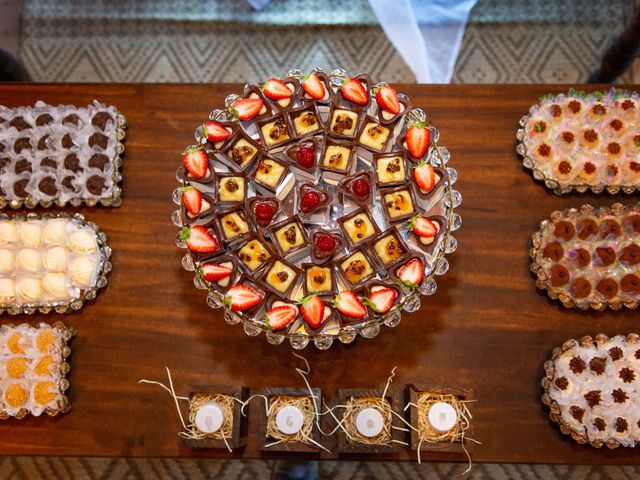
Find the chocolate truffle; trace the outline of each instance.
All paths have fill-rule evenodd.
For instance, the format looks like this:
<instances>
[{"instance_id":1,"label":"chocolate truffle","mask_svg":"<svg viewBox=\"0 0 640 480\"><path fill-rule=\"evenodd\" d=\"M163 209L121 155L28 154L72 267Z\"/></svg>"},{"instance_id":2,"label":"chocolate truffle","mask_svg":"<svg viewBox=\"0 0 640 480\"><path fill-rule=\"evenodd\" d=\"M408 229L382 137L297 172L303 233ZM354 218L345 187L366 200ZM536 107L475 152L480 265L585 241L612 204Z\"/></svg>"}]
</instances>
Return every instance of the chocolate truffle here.
<instances>
[{"instance_id":1,"label":"chocolate truffle","mask_svg":"<svg viewBox=\"0 0 640 480\"><path fill-rule=\"evenodd\" d=\"M564 250L561 245L557 242L550 242L545 248L543 253L544 257L549 259L553 261L558 261L562 258L564 254Z\"/></svg>"},{"instance_id":2,"label":"chocolate truffle","mask_svg":"<svg viewBox=\"0 0 640 480\"><path fill-rule=\"evenodd\" d=\"M597 291L601 293L604 297L609 299L614 298L618 291L618 286L617 282L613 279L609 278L602 278L596 286Z\"/></svg>"},{"instance_id":3,"label":"chocolate truffle","mask_svg":"<svg viewBox=\"0 0 640 480\"><path fill-rule=\"evenodd\" d=\"M629 293L640 293L640 279L637 275L633 274L627 274L621 279L620 283L620 287L624 292Z\"/></svg>"},{"instance_id":4,"label":"chocolate truffle","mask_svg":"<svg viewBox=\"0 0 640 480\"><path fill-rule=\"evenodd\" d=\"M20 174L24 172L32 172L32 168L31 164L28 160L24 159L22 159L15 163L14 170L16 174Z\"/></svg>"},{"instance_id":5,"label":"chocolate truffle","mask_svg":"<svg viewBox=\"0 0 640 480\"><path fill-rule=\"evenodd\" d=\"M40 165L42 167L57 169L57 162L49 157L45 157L45 158L41 160Z\"/></svg>"},{"instance_id":6,"label":"chocolate truffle","mask_svg":"<svg viewBox=\"0 0 640 480\"><path fill-rule=\"evenodd\" d=\"M612 247L596 247L596 254L600 260L603 266L608 266L614 263L616 259L616 254Z\"/></svg>"},{"instance_id":7,"label":"chocolate truffle","mask_svg":"<svg viewBox=\"0 0 640 480\"><path fill-rule=\"evenodd\" d=\"M602 222L600 229L602 239L606 238L610 236L614 238L619 236L621 231L620 224L616 221L611 219L607 219Z\"/></svg>"},{"instance_id":8,"label":"chocolate truffle","mask_svg":"<svg viewBox=\"0 0 640 480\"><path fill-rule=\"evenodd\" d=\"M578 225L578 236L581 240L585 240L591 235L595 235L598 230L598 226L596 222L592 219L585 219Z\"/></svg>"},{"instance_id":9,"label":"chocolate truffle","mask_svg":"<svg viewBox=\"0 0 640 480\"><path fill-rule=\"evenodd\" d=\"M551 281L552 286L558 287L564 285L568 283L570 279L570 275L568 270L564 265L557 264L552 267L550 271Z\"/></svg>"},{"instance_id":10,"label":"chocolate truffle","mask_svg":"<svg viewBox=\"0 0 640 480\"><path fill-rule=\"evenodd\" d=\"M29 138L27 137L21 137L16 140L14 144L14 152L19 155L22 151L26 149L31 150L32 148L31 142Z\"/></svg>"},{"instance_id":11,"label":"chocolate truffle","mask_svg":"<svg viewBox=\"0 0 640 480\"><path fill-rule=\"evenodd\" d=\"M70 153L65 157L64 164L64 168L71 171L75 173L82 170L82 169L79 164L79 160L76 154L74 153Z\"/></svg>"},{"instance_id":12,"label":"chocolate truffle","mask_svg":"<svg viewBox=\"0 0 640 480\"><path fill-rule=\"evenodd\" d=\"M61 141L61 143L62 147L68 149L73 147L74 146L73 141L70 134L66 133L63 137Z\"/></svg>"},{"instance_id":13,"label":"chocolate truffle","mask_svg":"<svg viewBox=\"0 0 640 480\"><path fill-rule=\"evenodd\" d=\"M63 126L65 124L72 124L76 126L78 126L80 122L80 120L77 114L73 113L70 114L63 118L62 122Z\"/></svg>"},{"instance_id":14,"label":"chocolate truffle","mask_svg":"<svg viewBox=\"0 0 640 480\"><path fill-rule=\"evenodd\" d=\"M589 365L590 370L597 374L597 375L601 375L604 373L607 359L604 357L595 357L590 360Z\"/></svg>"},{"instance_id":15,"label":"chocolate truffle","mask_svg":"<svg viewBox=\"0 0 640 480\"><path fill-rule=\"evenodd\" d=\"M63 178L62 182L62 186L67 189L70 190L75 191L76 189L75 184L75 180L73 176L67 176Z\"/></svg>"},{"instance_id":16,"label":"chocolate truffle","mask_svg":"<svg viewBox=\"0 0 640 480\"><path fill-rule=\"evenodd\" d=\"M46 113L43 113L37 117L35 122L37 127L38 126L43 126L51 124L53 122L53 118L50 114Z\"/></svg>"},{"instance_id":17,"label":"chocolate truffle","mask_svg":"<svg viewBox=\"0 0 640 480\"><path fill-rule=\"evenodd\" d=\"M95 114L92 118L91 123L99 128L104 131L109 121L113 121L113 117L109 113L105 111L100 111Z\"/></svg>"},{"instance_id":18,"label":"chocolate truffle","mask_svg":"<svg viewBox=\"0 0 640 480\"><path fill-rule=\"evenodd\" d=\"M23 131L23 130L32 128L32 127L22 116L18 116L18 117L13 118L10 123L10 126L15 128L19 131Z\"/></svg>"},{"instance_id":19,"label":"chocolate truffle","mask_svg":"<svg viewBox=\"0 0 640 480\"><path fill-rule=\"evenodd\" d=\"M620 257L620 261L626 263L630 265L635 265L640 263L640 246L634 243L632 243L624 248Z\"/></svg>"},{"instance_id":20,"label":"chocolate truffle","mask_svg":"<svg viewBox=\"0 0 640 480\"><path fill-rule=\"evenodd\" d=\"M28 196L28 193L26 192L26 188L30 180L26 179L21 179L15 182L13 187L14 193L17 197L24 198Z\"/></svg>"},{"instance_id":21,"label":"chocolate truffle","mask_svg":"<svg viewBox=\"0 0 640 480\"><path fill-rule=\"evenodd\" d=\"M89 192L93 195L98 196L102 195L103 190L106 188L105 181L103 177L96 175L92 175L94 176L89 177L86 183L87 188Z\"/></svg>"},{"instance_id":22,"label":"chocolate truffle","mask_svg":"<svg viewBox=\"0 0 640 480\"><path fill-rule=\"evenodd\" d=\"M96 132L89 137L88 141L88 145L91 147L98 146L102 148L102 149L106 149L106 148L108 144L109 137L100 133Z\"/></svg>"},{"instance_id":23,"label":"chocolate truffle","mask_svg":"<svg viewBox=\"0 0 640 480\"><path fill-rule=\"evenodd\" d=\"M572 286L575 298L584 298L589 296L591 292L592 288L591 283L586 279L581 277L574 280Z\"/></svg>"},{"instance_id":24,"label":"chocolate truffle","mask_svg":"<svg viewBox=\"0 0 640 480\"><path fill-rule=\"evenodd\" d=\"M587 250L583 248L580 248L575 251L575 255L576 261L579 267L583 268L587 266L591 263L591 256L588 250Z\"/></svg>"},{"instance_id":25,"label":"chocolate truffle","mask_svg":"<svg viewBox=\"0 0 640 480\"><path fill-rule=\"evenodd\" d=\"M52 177L44 177L38 184L38 189L43 193L49 196L54 196L57 192L57 188L55 183L55 179Z\"/></svg>"},{"instance_id":26,"label":"chocolate truffle","mask_svg":"<svg viewBox=\"0 0 640 480\"><path fill-rule=\"evenodd\" d=\"M50 137L48 134L44 134L39 140L37 144L37 149L41 151L49 149L49 141Z\"/></svg>"},{"instance_id":27,"label":"chocolate truffle","mask_svg":"<svg viewBox=\"0 0 640 480\"><path fill-rule=\"evenodd\" d=\"M564 240L567 241L571 240L575 234L575 229L574 225L570 222L566 221L560 221L555 224L554 233L555 236Z\"/></svg>"},{"instance_id":28,"label":"chocolate truffle","mask_svg":"<svg viewBox=\"0 0 640 480\"><path fill-rule=\"evenodd\" d=\"M89 167L96 168L104 171L104 167L109 163L109 159L106 155L99 153L94 153L90 158L88 163Z\"/></svg>"}]
</instances>

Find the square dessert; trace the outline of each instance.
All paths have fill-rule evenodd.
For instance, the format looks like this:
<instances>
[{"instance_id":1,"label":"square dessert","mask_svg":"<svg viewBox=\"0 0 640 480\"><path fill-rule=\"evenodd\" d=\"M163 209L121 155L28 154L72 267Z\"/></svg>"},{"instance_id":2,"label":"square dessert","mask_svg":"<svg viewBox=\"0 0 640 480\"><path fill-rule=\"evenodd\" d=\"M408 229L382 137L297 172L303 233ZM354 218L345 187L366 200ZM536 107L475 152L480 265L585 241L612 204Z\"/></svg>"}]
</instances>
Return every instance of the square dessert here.
<instances>
[{"instance_id":1,"label":"square dessert","mask_svg":"<svg viewBox=\"0 0 640 480\"><path fill-rule=\"evenodd\" d=\"M223 241L227 244L236 242L248 237L253 232L253 228L249 220L246 212L242 206L239 206L220 212L216 215Z\"/></svg>"},{"instance_id":2,"label":"square dessert","mask_svg":"<svg viewBox=\"0 0 640 480\"><path fill-rule=\"evenodd\" d=\"M289 171L289 165L285 162L273 156L267 154L261 157L258 161L251 175L257 184L258 185L273 193L275 193L279 186L286 177Z\"/></svg>"},{"instance_id":3,"label":"square dessert","mask_svg":"<svg viewBox=\"0 0 640 480\"><path fill-rule=\"evenodd\" d=\"M357 249L335 260L334 262L339 272L350 288L354 288L362 285L375 276L376 272L375 266L369 257L360 246Z\"/></svg>"},{"instance_id":4,"label":"square dessert","mask_svg":"<svg viewBox=\"0 0 640 480\"><path fill-rule=\"evenodd\" d=\"M352 142L348 142L331 139L330 137L324 136L324 146L320 158L320 167L322 170L334 172L341 174L350 174L355 160L355 155L356 147Z\"/></svg>"},{"instance_id":5,"label":"square dessert","mask_svg":"<svg viewBox=\"0 0 640 480\"><path fill-rule=\"evenodd\" d=\"M267 241L258 233L255 233L249 237L246 242L239 247L236 253L241 262L242 266L251 273L255 272L265 265L274 254L272 245Z\"/></svg>"},{"instance_id":6,"label":"square dessert","mask_svg":"<svg viewBox=\"0 0 640 480\"><path fill-rule=\"evenodd\" d=\"M246 170L259 155L260 149L261 148L259 144L245 133L241 131L236 135L225 150L224 155L234 168L238 168L241 170Z\"/></svg>"},{"instance_id":7,"label":"square dessert","mask_svg":"<svg viewBox=\"0 0 640 480\"><path fill-rule=\"evenodd\" d=\"M379 233L380 229L371 215L370 211L365 207L361 207L337 219L337 221L347 241L350 246L357 246L362 244L369 240Z\"/></svg>"},{"instance_id":8,"label":"square dessert","mask_svg":"<svg viewBox=\"0 0 640 480\"><path fill-rule=\"evenodd\" d=\"M414 195L412 186L410 184L390 189L384 189L380 191L383 208L383 212L388 222L392 225L403 221L411 217L417 213L415 203Z\"/></svg>"},{"instance_id":9,"label":"square dessert","mask_svg":"<svg viewBox=\"0 0 640 480\"><path fill-rule=\"evenodd\" d=\"M328 134L333 137L350 140L355 140L360 121L360 113L357 109L353 109L346 107L333 106L331 110L328 128Z\"/></svg>"},{"instance_id":10,"label":"square dessert","mask_svg":"<svg viewBox=\"0 0 640 480\"><path fill-rule=\"evenodd\" d=\"M284 257L289 257L306 249L309 245L307 233L297 214L270 227L268 231L278 253Z\"/></svg>"},{"instance_id":11,"label":"square dessert","mask_svg":"<svg viewBox=\"0 0 640 480\"><path fill-rule=\"evenodd\" d=\"M282 258L277 257L273 257L260 277L262 283L266 289L271 291L282 298L288 298L291 292L298 282L298 280L302 275L302 271L298 267Z\"/></svg>"},{"instance_id":12,"label":"square dessert","mask_svg":"<svg viewBox=\"0 0 640 480\"><path fill-rule=\"evenodd\" d=\"M215 174L216 178L216 198L218 203L224 204L241 203L246 199L248 187L246 173L242 172L220 172Z\"/></svg>"},{"instance_id":13,"label":"square dessert","mask_svg":"<svg viewBox=\"0 0 640 480\"><path fill-rule=\"evenodd\" d=\"M380 152L384 151L391 138L393 137L391 128L380 124L377 120L370 116L366 116L362 124L358 137L358 144L368 150L375 152Z\"/></svg>"},{"instance_id":14,"label":"square dessert","mask_svg":"<svg viewBox=\"0 0 640 480\"><path fill-rule=\"evenodd\" d=\"M291 140L294 135L290 124L286 114L283 112L272 117L266 118L257 122L256 123L260 137L264 146L269 149L279 146Z\"/></svg>"},{"instance_id":15,"label":"square dessert","mask_svg":"<svg viewBox=\"0 0 640 480\"><path fill-rule=\"evenodd\" d=\"M289 116L294 130L295 136L299 137L315 133L320 131L323 129L322 120L316 106L314 104L297 109L289 111Z\"/></svg>"},{"instance_id":16,"label":"square dessert","mask_svg":"<svg viewBox=\"0 0 640 480\"><path fill-rule=\"evenodd\" d=\"M396 225L381 233L370 241L369 247L375 258L382 267L386 269L406 257L410 252L409 248L402 238Z\"/></svg>"},{"instance_id":17,"label":"square dessert","mask_svg":"<svg viewBox=\"0 0 640 480\"><path fill-rule=\"evenodd\" d=\"M408 183L409 176L405 154L401 152L391 152L389 153L382 153L374 154L373 159L373 166L375 174L376 184L381 188L396 186Z\"/></svg>"},{"instance_id":18,"label":"square dessert","mask_svg":"<svg viewBox=\"0 0 640 480\"><path fill-rule=\"evenodd\" d=\"M302 269L304 273L303 287L305 296L312 295L332 295L336 292L335 271L333 265L317 265L313 263L302 263Z\"/></svg>"}]
</instances>

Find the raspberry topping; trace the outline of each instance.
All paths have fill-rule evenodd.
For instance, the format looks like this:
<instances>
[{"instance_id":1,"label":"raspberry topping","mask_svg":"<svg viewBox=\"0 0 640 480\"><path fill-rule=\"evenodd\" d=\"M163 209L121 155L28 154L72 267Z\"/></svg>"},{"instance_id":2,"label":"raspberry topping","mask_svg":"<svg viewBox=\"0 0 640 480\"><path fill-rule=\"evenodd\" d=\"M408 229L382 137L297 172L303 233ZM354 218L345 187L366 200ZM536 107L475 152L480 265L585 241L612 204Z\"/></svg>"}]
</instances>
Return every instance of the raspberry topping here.
<instances>
[{"instance_id":1,"label":"raspberry topping","mask_svg":"<svg viewBox=\"0 0 640 480\"><path fill-rule=\"evenodd\" d=\"M355 180L352 184L351 189L353 193L356 197L363 198L367 197L370 192L370 186L368 181L364 178L360 178Z\"/></svg>"},{"instance_id":2,"label":"raspberry topping","mask_svg":"<svg viewBox=\"0 0 640 480\"><path fill-rule=\"evenodd\" d=\"M272 218L274 213L273 208L271 204L264 202L266 203L260 203L255 206L255 213L257 221L260 226L264 226L268 225Z\"/></svg>"},{"instance_id":3,"label":"raspberry topping","mask_svg":"<svg viewBox=\"0 0 640 480\"><path fill-rule=\"evenodd\" d=\"M316 245L319 250L325 252L329 252L333 250L336 246L336 242L334 238L330 235L326 234L319 234L316 239Z\"/></svg>"},{"instance_id":4,"label":"raspberry topping","mask_svg":"<svg viewBox=\"0 0 640 480\"><path fill-rule=\"evenodd\" d=\"M315 158L314 151L310 148L300 148L297 153L297 160L299 165L304 168L310 168L313 166Z\"/></svg>"},{"instance_id":5,"label":"raspberry topping","mask_svg":"<svg viewBox=\"0 0 640 480\"><path fill-rule=\"evenodd\" d=\"M316 209L320 203L320 196L317 192L313 191L308 191L310 192L305 193L301 200L300 206L301 210L305 213L309 213Z\"/></svg>"}]
</instances>

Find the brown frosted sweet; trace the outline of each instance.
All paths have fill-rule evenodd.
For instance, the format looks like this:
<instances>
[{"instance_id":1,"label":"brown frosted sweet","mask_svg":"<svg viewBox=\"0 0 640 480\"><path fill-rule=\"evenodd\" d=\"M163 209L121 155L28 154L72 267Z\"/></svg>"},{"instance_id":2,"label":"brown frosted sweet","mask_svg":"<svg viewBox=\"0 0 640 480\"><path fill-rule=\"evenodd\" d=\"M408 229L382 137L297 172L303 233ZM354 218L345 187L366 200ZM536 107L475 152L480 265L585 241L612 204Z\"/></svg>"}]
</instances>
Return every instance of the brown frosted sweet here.
<instances>
[{"instance_id":1,"label":"brown frosted sweet","mask_svg":"<svg viewBox=\"0 0 640 480\"><path fill-rule=\"evenodd\" d=\"M564 250L560 243L556 242L550 242L545 248L543 253L544 257L549 259L553 261L558 261L562 258L564 254Z\"/></svg>"},{"instance_id":2,"label":"brown frosted sweet","mask_svg":"<svg viewBox=\"0 0 640 480\"><path fill-rule=\"evenodd\" d=\"M570 276L568 269L564 265L557 264L552 267L550 272L551 282L552 286L561 286L566 284L569 282Z\"/></svg>"},{"instance_id":3,"label":"brown frosted sweet","mask_svg":"<svg viewBox=\"0 0 640 480\"><path fill-rule=\"evenodd\" d=\"M618 289L618 284L614 279L610 278L602 278L596 286L597 291L601 293L605 298L610 299L616 296Z\"/></svg>"},{"instance_id":4,"label":"brown frosted sweet","mask_svg":"<svg viewBox=\"0 0 640 480\"><path fill-rule=\"evenodd\" d=\"M578 230L578 237L582 240L586 240L589 236L597 234L598 228L598 224L592 219L588 218L583 220L579 223Z\"/></svg>"},{"instance_id":5,"label":"brown frosted sweet","mask_svg":"<svg viewBox=\"0 0 640 480\"><path fill-rule=\"evenodd\" d=\"M592 288L591 283L586 279L582 277L575 279L572 286L575 298L584 298L589 296L591 292Z\"/></svg>"},{"instance_id":6,"label":"brown frosted sweet","mask_svg":"<svg viewBox=\"0 0 640 480\"><path fill-rule=\"evenodd\" d=\"M637 265L640 261L640 246L634 243L632 243L624 248L620 257L620 261L630 265Z\"/></svg>"},{"instance_id":7,"label":"brown frosted sweet","mask_svg":"<svg viewBox=\"0 0 640 480\"><path fill-rule=\"evenodd\" d=\"M587 266L591 263L591 255L588 250L587 250L583 248L580 248L575 251L576 264L577 263L579 267L583 268Z\"/></svg>"},{"instance_id":8,"label":"brown frosted sweet","mask_svg":"<svg viewBox=\"0 0 640 480\"><path fill-rule=\"evenodd\" d=\"M571 222L562 220L564 221L558 221L555 225L554 232L555 237L560 238L566 241L570 240L574 237L575 233L575 227Z\"/></svg>"},{"instance_id":9,"label":"brown frosted sweet","mask_svg":"<svg viewBox=\"0 0 640 480\"><path fill-rule=\"evenodd\" d=\"M605 238L609 237L616 238L620 235L621 231L620 225L617 221L610 219L605 219L601 224L600 230L601 232L601 238Z\"/></svg>"},{"instance_id":10,"label":"brown frosted sweet","mask_svg":"<svg viewBox=\"0 0 640 480\"><path fill-rule=\"evenodd\" d=\"M621 279L620 283L620 287L624 292L631 293L640 293L640 279L637 275L633 274L627 274Z\"/></svg>"},{"instance_id":11,"label":"brown frosted sweet","mask_svg":"<svg viewBox=\"0 0 640 480\"><path fill-rule=\"evenodd\" d=\"M596 247L596 256L600 259L601 265L606 266L612 265L616 259L616 254L612 247Z\"/></svg>"}]
</instances>

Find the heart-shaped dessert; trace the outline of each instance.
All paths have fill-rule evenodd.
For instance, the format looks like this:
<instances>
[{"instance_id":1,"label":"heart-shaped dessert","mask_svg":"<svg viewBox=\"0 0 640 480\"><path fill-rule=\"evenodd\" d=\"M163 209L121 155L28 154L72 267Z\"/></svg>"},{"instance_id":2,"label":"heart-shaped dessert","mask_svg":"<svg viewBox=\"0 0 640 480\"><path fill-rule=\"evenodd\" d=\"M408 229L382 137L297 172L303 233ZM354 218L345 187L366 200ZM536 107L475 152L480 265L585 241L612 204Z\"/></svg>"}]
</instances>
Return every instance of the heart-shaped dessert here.
<instances>
[{"instance_id":1,"label":"heart-shaped dessert","mask_svg":"<svg viewBox=\"0 0 640 480\"><path fill-rule=\"evenodd\" d=\"M345 243L344 237L340 233L322 229L315 229L311 235L311 256L314 263L318 264L322 264L328 261L336 254L344 249Z\"/></svg>"},{"instance_id":2,"label":"heart-shaped dessert","mask_svg":"<svg viewBox=\"0 0 640 480\"><path fill-rule=\"evenodd\" d=\"M327 192L313 184L308 182L304 182L298 187L297 198L298 211L301 217L307 217L330 204L333 198L332 194Z\"/></svg>"},{"instance_id":3,"label":"heart-shaped dessert","mask_svg":"<svg viewBox=\"0 0 640 480\"><path fill-rule=\"evenodd\" d=\"M360 171L346 177L339 181L338 188L352 199L356 203L360 205L371 205L373 189L372 190L373 180L372 175L370 171Z\"/></svg>"},{"instance_id":4,"label":"heart-shaped dessert","mask_svg":"<svg viewBox=\"0 0 640 480\"><path fill-rule=\"evenodd\" d=\"M281 80L272 76L262 85L262 92L265 97L269 98L275 110L282 112L290 110L294 104L294 100L297 96L300 87L300 83L297 78L291 77L287 77Z\"/></svg>"},{"instance_id":5,"label":"heart-shaped dessert","mask_svg":"<svg viewBox=\"0 0 640 480\"><path fill-rule=\"evenodd\" d=\"M315 71L301 77L301 83L300 100L305 103L310 103L329 104L334 100L335 96L329 77L325 72Z\"/></svg>"},{"instance_id":6,"label":"heart-shaped dessert","mask_svg":"<svg viewBox=\"0 0 640 480\"><path fill-rule=\"evenodd\" d=\"M245 207L252 217L257 225L261 228L267 228L278 214L280 207L280 201L274 196L255 196L246 200Z\"/></svg>"},{"instance_id":7,"label":"heart-shaped dessert","mask_svg":"<svg viewBox=\"0 0 640 480\"><path fill-rule=\"evenodd\" d=\"M290 161L291 165L302 170L310 172L315 172L317 164L318 144L318 137L314 136L303 137L303 138L297 142L286 147L284 151L286 158Z\"/></svg>"},{"instance_id":8,"label":"heart-shaped dessert","mask_svg":"<svg viewBox=\"0 0 640 480\"><path fill-rule=\"evenodd\" d=\"M231 113L241 121L255 120L265 118L273 115L273 110L271 105L266 99L261 89L257 85L249 84L245 86L243 95L239 96L234 95L227 97L225 102Z\"/></svg>"}]
</instances>

